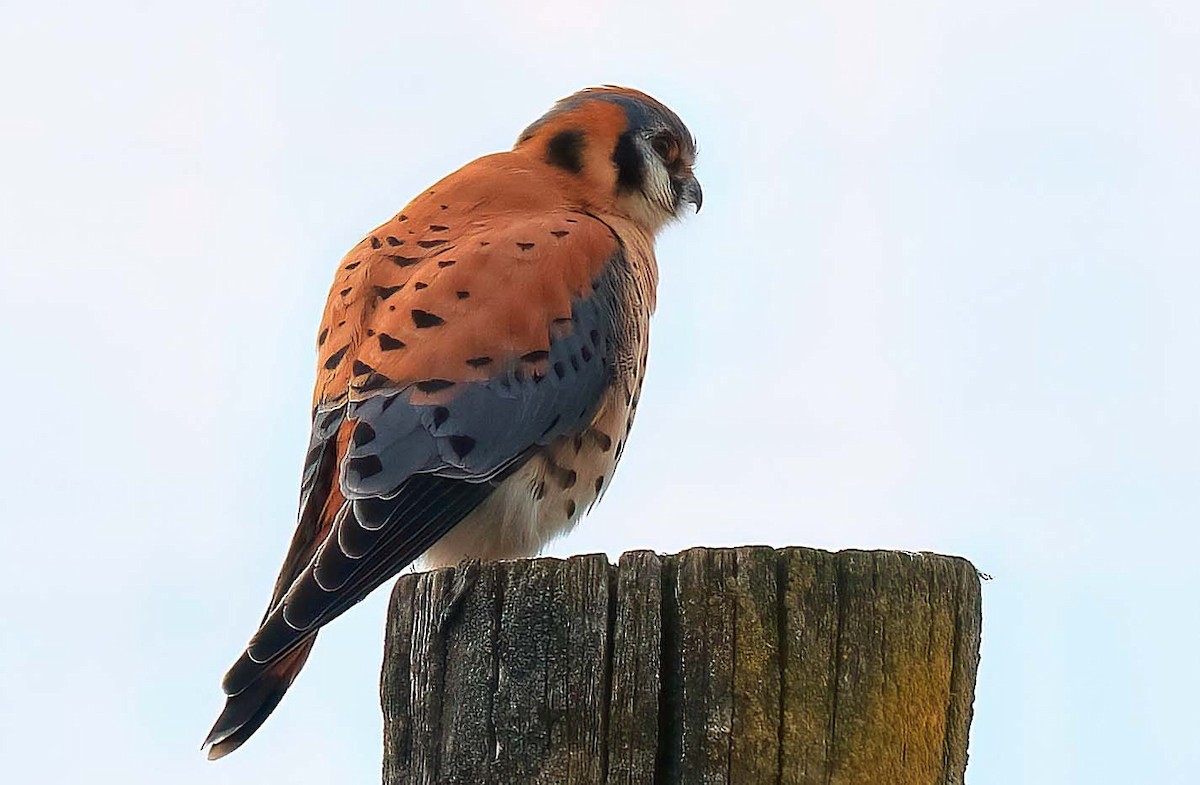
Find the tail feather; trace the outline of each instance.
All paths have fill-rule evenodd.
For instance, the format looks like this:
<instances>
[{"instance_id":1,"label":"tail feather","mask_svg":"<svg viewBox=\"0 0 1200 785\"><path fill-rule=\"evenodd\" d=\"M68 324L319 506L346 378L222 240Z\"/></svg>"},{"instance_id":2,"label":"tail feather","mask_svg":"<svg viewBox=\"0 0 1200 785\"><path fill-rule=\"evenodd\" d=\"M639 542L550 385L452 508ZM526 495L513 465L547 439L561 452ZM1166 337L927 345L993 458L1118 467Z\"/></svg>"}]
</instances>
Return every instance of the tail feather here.
<instances>
[{"instance_id":1,"label":"tail feather","mask_svg":"<svg viewBox=\"0 0 1200 785\"><path fill-rule=\"evenodd\" d=\"M296 538L281 574L268 614L244 651L223 678L226 705L205 742L210 760L222 757L237 749L258 729L276 707L306 661L318 628L335 618L409 564L473 510L492 492L492 485L432 475L415 475L406 481L394 498L373 500L363 504L340 501L336 507L326 503L318 536ZM355 555L343 550L345 542Z\"/></svg>"},{"instance_id":2,"label":"tail feather","mask_svg":"<svg viewBox=\"0 0 1200 785\"><path fill-rule=\"evenodd\" d=\"M219 759L239 748L265 721L275 709L305 663L315 641L314 634L260 675L253 683L237 694L227 697L225 706L201 748L208 747L208 760Z\"/></svg>"}]
</instances>

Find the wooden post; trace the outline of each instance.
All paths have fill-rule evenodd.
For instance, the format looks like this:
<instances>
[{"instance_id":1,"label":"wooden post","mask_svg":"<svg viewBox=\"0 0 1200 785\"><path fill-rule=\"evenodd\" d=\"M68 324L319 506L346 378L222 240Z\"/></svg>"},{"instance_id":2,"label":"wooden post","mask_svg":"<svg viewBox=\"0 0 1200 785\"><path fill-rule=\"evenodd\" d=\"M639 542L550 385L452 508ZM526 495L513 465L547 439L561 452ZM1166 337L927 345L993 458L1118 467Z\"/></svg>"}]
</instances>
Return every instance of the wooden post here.
<instances>
[{"instance_id":1,"label":"wooden post","mask_svg":"<svg viewBox=\"0 0 1200 785\"><path fill-rule=\"evenodd\" d=\"M980 638L980 585L976 570L965 559L928 554L745 547L734 549L695 548L670 557L631 551L614 567L601 555L466 566L401 577L391 597L382 678L385 783L725 783L943 785L963 782Z\"/></svg>"}]
</instances>

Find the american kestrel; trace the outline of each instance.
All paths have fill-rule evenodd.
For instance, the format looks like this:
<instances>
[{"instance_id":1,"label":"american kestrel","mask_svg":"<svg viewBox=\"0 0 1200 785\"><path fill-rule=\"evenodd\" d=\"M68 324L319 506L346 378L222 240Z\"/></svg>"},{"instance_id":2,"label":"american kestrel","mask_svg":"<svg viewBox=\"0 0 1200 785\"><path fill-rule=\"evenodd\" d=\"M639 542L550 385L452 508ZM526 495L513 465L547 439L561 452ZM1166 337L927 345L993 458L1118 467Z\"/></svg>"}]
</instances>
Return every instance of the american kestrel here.
<instances>
[{"instance_id":1,"label":"american kestrel","mask_svg":"<svg viewBox=\"0 0 1200 785\"><path fill-rule=\"evenodd\" d=\"M243 744L273 711L306 661L319 629L420 557L426 567L528 556L572 527L609 484L635 415L646 364L649 326L658 281L653 238L664 225L702 203L702 191L693 173L696 149L692 135L675 113L648 95L623 87L586 89L559 102L521 134L512 150L482 157L437 182L351 250L338 267L317 337L318 361L310 442L303 470L297 527L258 631L223 679L226 704L205 742L210 760L225 756Z\"/></svg>"}]
</instances>

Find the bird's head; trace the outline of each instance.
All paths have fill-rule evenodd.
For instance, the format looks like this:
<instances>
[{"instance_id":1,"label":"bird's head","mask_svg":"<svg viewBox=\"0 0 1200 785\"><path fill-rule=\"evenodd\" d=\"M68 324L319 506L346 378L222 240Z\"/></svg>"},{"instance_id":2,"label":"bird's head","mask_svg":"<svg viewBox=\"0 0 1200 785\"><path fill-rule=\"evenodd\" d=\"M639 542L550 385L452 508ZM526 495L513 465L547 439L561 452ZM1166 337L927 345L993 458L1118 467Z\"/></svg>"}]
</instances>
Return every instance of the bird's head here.
<instances>
[{"instance_id":1,"label":"bird's head","mask_svg":"<svg viewBox=\"0 0 1200 785\"><path fill-rule=\"evenodd\" d=\"M696 158L696 143L690 131L673 111L648 95L632 89L608 86L586 89L558 102L552 109L522 132L515 149L528 151L562 171L573 192L593 206L625 216L654 234L668 222L682 217L689 205L699 211L704 193L693 171Z\"/></svg>"}]
</instances>

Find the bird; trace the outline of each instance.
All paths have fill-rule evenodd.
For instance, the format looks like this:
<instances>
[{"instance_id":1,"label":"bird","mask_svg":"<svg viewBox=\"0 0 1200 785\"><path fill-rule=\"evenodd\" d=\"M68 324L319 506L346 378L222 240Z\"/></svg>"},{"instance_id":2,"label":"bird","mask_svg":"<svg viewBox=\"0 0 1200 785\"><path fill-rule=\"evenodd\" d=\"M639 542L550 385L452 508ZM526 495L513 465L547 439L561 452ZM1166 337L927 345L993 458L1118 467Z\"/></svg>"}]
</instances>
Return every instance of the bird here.
<instances>
[{"instance_id":1,"label":"bird","mask_svg":"<svg viewBox=\"0 0 1200 785\"><path fill-rule=\"evenodd\" d=\"M260 626L222 680L225 705L202 747L214 761L239 748L273 712L309 657L319 629L413 563L432 568L474 560L501 560L536 555L547 542L569 531L609 486L636 413L647 362L650 317L655 307L658 271L653 242L663 228L702 206L694 137L675 112L645 93L622 86L589 87L559 101L521 133L511 150L483 156L436 182L350 250L339 264L320 323L310 437L303 467L296 527Z\"/></svg>"}]
</instances>

